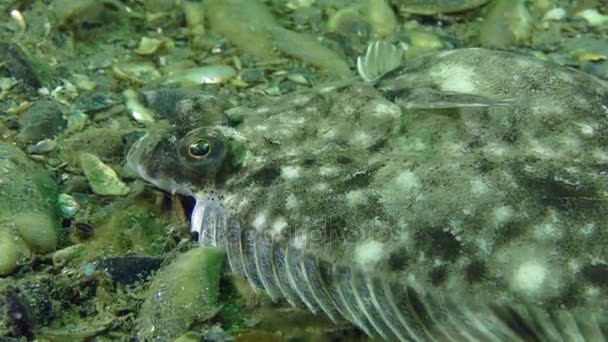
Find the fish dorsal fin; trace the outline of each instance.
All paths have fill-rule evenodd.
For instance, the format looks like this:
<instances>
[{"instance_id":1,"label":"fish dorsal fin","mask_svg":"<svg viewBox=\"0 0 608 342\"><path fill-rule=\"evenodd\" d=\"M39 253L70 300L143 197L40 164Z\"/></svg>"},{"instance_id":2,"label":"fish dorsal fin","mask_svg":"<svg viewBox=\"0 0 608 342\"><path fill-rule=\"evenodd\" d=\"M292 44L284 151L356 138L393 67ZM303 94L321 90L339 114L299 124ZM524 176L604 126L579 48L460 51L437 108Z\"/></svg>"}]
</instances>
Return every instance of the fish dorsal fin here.
<instances>
[{"instance_id":1,"label":"fish dorsal fin","mask_svg":"<svg viewBox=\"0 0 608 342\"><path fill-rule=\"evenodd\" d=\"M403 53L403 49L399 48L392 44L386 41L374 41L368 45L366 52L364 56L359 56L357 60L357 69L360 76L367 82L374 82L387 73L401 65Z\"/></svg>"}]
</instances>

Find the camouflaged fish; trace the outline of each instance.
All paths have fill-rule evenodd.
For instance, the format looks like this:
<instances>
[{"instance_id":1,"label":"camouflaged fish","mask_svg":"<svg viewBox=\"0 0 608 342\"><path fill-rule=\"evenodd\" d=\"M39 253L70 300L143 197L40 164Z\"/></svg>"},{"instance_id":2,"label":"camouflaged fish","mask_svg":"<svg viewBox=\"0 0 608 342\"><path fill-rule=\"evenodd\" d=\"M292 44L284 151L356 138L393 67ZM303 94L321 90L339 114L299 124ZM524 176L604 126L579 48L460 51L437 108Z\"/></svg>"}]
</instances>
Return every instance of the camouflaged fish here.
<instances>
[{"instance_id":1,"label":"camouflaged fish","mask_svg":"<svg viewBox=\"0 0 608 342\"><path fill-rule=\"evenodd\" d=\"M163 189L197 198L191 222L202 246L222 246L226 251L232 271L246 277L255 288L264 289L272 299L284 298L293 305L303 305L336 321L348 320L370 335L405 341L560 341L605 340L608 336L608 84L587 74L524 55L480 49L461 49L439 52L402 63L397 50L386 44L373 44L357 65L364 80L293 94L250 108L227 111L230 123L201 126L179 136L170 124L151 131L133 145L127 162L145 179Z\"/></svg>"}]
</instances>

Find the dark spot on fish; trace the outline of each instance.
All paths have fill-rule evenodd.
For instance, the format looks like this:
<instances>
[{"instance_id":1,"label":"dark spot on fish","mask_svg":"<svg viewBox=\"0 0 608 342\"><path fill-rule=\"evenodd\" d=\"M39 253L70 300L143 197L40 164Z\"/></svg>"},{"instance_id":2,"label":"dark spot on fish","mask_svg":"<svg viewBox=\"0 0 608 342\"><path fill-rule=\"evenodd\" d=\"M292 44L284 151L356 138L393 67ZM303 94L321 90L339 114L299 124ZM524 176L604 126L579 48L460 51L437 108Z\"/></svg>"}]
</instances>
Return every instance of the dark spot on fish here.
<instances>
[{"instance_id":1,"label":"dark spot on fish","mask_svg":"<svg viewBox=\"0 0 608 342\"><path fill-rule=\"evenodd\" d=\"M469 284L476 283L482 281L486 277L487 269L485 264L481 261L474 261L465 266L464 272L465 270L465 278Z\"/></svg>"},{"instance_id":2,"label":"dark spot on fish","mask_svg":"<svg viewBox=\"0 0 608 342\"><path fill-rule=\"evenodd\" d=\"M536 158L528 158L522 162L515 163L512 169L519 183L523 185L526 189L526 193L530 193L536 195L542 207L551 207L561 211L567 211L569 215L579 216L588 214L596 216L596 212L602 212L598 206L606 205L596 186L582 175L575 176L563 171L567 166L562 164L554 165L538 166L543 162Z\"/></svg>"},{"instance_id":3,"label":"dark spot on fish","mask_svg":"<svg viewBox=\"0 0 608 342\"><path fill-rule=\"evenodd\" d=\"M348 238L352 240L353 236L345 236L344 234L347 223L343 216L330 216L325 219L324 226L324 241L331 243L340 243L344 242Z\"/></svg>"},{"instance_id":4,"label":"dark spot on fish","mask_svg":"<svg viewBox=\"0 0 608 342\"><path fill-rule=\"evenodd\" d=\"M559 310L564 309L571 309L577 307L583 303L585 299L582 299L585 297L580 288L576 283L566 284L566 286L559 295L553 298L547 299L547 307L554 308Z\"/></svg>"},{"instance_id":5,"label":"dark spot on fish","mask_svg":"<svg viewBox=\"0 0 608 342\"><path fill-rule=\"evenodd\" d=\"M509 243L515 240L523 234L525 230L523 224L518 222L510 222L505 225L499 229L498 233L497 242L498 245L504 245Z\"/></svg>"},{"instance_id":6,"label":"dark spot on fish","mask_svg":"<svg viewBox=\"0 0 608 342\"><path fill-rule=\"evenodd\" d=\"M418 240L419 248L424 251L428 251L428 253L434 256L439 257L445 260L452 261L459 255L462 247L459 241L455 237L454 235L447 231L444 231L443 228L430 228L433 230L429 233L424 231L419 234Z\"/></svg>"},{"instance_id":7,"label":"dark spot on fish","mask_svg":"<svg viewBox=\"0 0 608 342\"><path fill-rule=\"evenodd\" d=\"M381 139L376 142L371 146L368 148L370 152L377 152L379 151L386 146L387 142L387 139L385 138L383 139Z\"/></svg>"},{"instance_id":8,"label":"dark spot on fish","mask_svg":"<svg viewBox=\"0 0 608 342\"><path fill-rule=\"evenodd\" d=\"M513 144L514 143L518 140L520 133L518 129L514 127L510 129L509 129L502 135L502 139L505 143L509 144Z\"/></svg>"},{"instance_id":9,"label":"dark spot on fish","mask_svg":"<svg viewBox=\"0 0 608 342\"><path fill-rule=\"evenodd\" d=\"M477 160L476 164L476 168L479 172L483 173L487 173L495 169L496 167L496 163L488 160L488 159L482 157Z\"/></svg>"},{"instance_id":10,"label":"dark spot on fish","mask_svg":"<svg viewBox=\"0 0 608 342\"><path fill-rule=\"evenodd\" d=\"M583 277L594 285L604 287L608 287L608 265L604 264L598 264L594 265L587 265L583 267L582 272Z\"/></svg>"},{"instance_id":11,"label":"dark spot on fish","mask_svg":"<svg viewBox=\"0 0 608 342\"><path fill-rule=\"evenodd\" d=\"M430 271L429 276L432 285L437 286L441 285L446 279L447 277L447 268L444 266L440 266Z\"/></svg>"},{"instance_id":12,"label":"dark spot on fish","mask_svg":"<svg viewBox=\"0 0 608 342\"><path fill-rule=\"evenodd\" d=\"M405 99L409 97L411 93L411 89L407 88L401 88L393 89L385 88L382 88L378 89L383 96L391 102L395 103L400 100ZM392 74L398 70L400 70L400 68L397 69L383 76L383 79L387 79L389 74Z\"/></svg>"},{"instance_id":13,"label":"dark spot on fish","mask_svg":"<svg viewBox=\"0 0 608 342\"><path fill-rule=\"evenodd\" d=\"M281 172L277 167L273 166L268 166L262 168L254 173L252 177L258 183L263 186L268 186L272 184L274 180L280 176Z\"/></svg>"},{"instance_id":14,"label":"dark spot on fish","mask_svg":"<svg viewBox=\"0 0 608 342\"><path fill-rule=\"evenodd\" d=\"M360 170L346 176L343 180L343 184L346 190L350 190L355 189L367 187L371 181L371 176L369 170Z\"/></svg>"},{"instance_id":15,"label":"dark spot on fish","mask_svg":"<svg viewBox=\"0 0 608 342\"><path fill-rule=\"evenodd\" d=\"M311 158L307 158L302 161L302 166L306 168L308 168L316 164L317 161L315 159Z\"/></svg>"},{"instance_id":16,"label":"dark spot on fish","mask_svg":"<svg viewBox=\"0 0 608 342\"><path fill-rule=\"evenodd\" d=\"M389 255L388 260L388 264L391 270L396 271L401 271L405 270L408 264L408 259L409 259L407 251L405 248L401 248L394 251Z\"/></svg>"},{"instance_id":17,"label":"dark spot on fish","mask_svg":"<svg viewBox=\"0 0 608 342\"><path fill-rule=\"evenodd\" d=\"M336 162L340 164L344 165L352 163L352 159L345 156L339 156L336 158Z\"/></svg>"}]
</instances>

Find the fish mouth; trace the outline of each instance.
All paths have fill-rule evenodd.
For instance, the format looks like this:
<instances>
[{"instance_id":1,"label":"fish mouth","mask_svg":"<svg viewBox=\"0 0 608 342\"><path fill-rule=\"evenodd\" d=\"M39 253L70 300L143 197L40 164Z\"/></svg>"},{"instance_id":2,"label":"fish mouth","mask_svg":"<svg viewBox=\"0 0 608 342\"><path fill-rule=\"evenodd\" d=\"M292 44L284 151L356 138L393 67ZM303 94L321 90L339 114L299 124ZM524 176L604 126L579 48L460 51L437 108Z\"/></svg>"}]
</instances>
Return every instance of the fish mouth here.
<instances>
[{"instance_id":1,"label":"fish mouth","mask_svg":"<svg viewBox=\"0 0 608 342\"><path fill-rule=\"evenodd\" d=\"M203 247L212 246L221 246L225 240L224 235L225 234L228 217L226 208L221 204L219 199L215 196L202 194L194 194L196 202L191 215L191 232L198 236L199 245Z\"/></svg>"}]
</instances>

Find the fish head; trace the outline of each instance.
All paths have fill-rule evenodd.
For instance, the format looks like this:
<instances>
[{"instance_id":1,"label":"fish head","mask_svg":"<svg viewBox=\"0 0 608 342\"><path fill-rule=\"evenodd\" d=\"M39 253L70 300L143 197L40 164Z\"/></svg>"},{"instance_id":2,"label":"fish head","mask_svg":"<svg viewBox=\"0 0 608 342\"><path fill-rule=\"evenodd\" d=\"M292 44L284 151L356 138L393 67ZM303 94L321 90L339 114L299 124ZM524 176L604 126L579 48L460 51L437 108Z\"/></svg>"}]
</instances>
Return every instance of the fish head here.
<instances>
[{"instance_id":1,"label":"fish head","mask_svg":"<svg viewBox=\"0 0 608 342\"><path fill-rule=\"evenodd\" d=\"M175 129L171 124L161 123L149 130L130 147L127 157L127 163L140 177L163 190L188 196L193 196L201 189L221 183L233 173L241 167L247 153L241 140L231 129L220 126L201 127L193 129L181 137L175 134Z\"/></svg>"}]
</instances>

